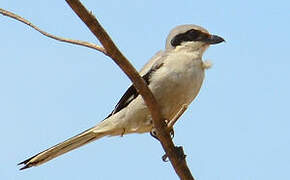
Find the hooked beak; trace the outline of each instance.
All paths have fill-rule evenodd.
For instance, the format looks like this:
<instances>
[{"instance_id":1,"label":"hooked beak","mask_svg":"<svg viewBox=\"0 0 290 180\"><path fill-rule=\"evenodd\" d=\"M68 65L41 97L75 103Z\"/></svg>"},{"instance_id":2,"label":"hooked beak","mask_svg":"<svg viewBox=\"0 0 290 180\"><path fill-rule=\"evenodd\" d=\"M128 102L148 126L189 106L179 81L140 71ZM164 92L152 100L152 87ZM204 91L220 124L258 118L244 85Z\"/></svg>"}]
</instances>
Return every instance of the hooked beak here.
<instances>
[{"instance_id":1,"label":"hooked beak","mask_svg":"<svg viewBox=\"0 0 290 180\"><path fill-rule=\"evenodd\" d=\"M223 38L216 35L210 35L210 37L205 41L209 44L219 44L217 43L225 42L225 40Z\"/></svg>"}]
</instances>

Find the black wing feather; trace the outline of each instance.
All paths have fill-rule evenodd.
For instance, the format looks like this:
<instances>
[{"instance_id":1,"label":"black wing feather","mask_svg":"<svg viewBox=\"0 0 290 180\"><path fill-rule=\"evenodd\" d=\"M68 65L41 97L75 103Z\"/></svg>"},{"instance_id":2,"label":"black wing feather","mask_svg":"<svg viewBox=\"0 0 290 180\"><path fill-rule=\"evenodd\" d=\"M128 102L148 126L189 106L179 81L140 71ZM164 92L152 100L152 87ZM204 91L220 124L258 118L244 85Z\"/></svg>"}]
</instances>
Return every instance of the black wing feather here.
<instances>
[{"instance_id":1,"label":"black wing feather","mask_svg":"<svg viewBox=\"0 0 290 180\"><path fill-rule=\"evenodd\" d=\"M114 114L118 112L129 105L139 94L137 90L136 89L133 84L127 89L127 90L121 98L117 104L114 109L107 117L107 118ZM164 64L159 64L161 65L156 66L148 71L145 75L142 76L142 77L148 86L150 83L150 78L153 72L154 72Z\"/></svg>"},{"instance_id":2,"label":"black wing feather","mask_svg":"<svg viewBox=\"0 0 290 180\"><path fill-rule=\"evenodd\" d=\"M112 112L109 114L107 118L114 114L118 112L122 109L126 107L132 100L136 98L139 94L133 85L131 85L124 94L119 101Z\"/></svg>"}]
</instances>

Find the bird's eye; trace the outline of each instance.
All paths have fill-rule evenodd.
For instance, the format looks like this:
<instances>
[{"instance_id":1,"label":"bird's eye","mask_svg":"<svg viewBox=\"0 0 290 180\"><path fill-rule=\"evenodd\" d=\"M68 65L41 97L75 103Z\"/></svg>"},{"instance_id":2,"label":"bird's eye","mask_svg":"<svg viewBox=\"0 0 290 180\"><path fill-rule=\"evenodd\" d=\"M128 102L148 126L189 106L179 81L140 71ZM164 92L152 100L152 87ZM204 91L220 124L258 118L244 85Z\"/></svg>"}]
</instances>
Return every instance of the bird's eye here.
<instances>
[{"instance_id":1,"label":"bird's eye","mask_svg":"<svg viewBox=\"0 0 290 180\"><path fill-rule=\"evenodd\" d=\"M201 32L193 29L192 29L187 32L190 37L190 39L195 40L199 37L200 33Z\"/></svg>"},{"instance_id":2,"label":"bird's eye","mask_svg":"<svg viewBox=\"0 0 290 180\"><path fill-rule=\"evenodd\" d=\"M190 39L194 41L203 41L209 38L209 35L198 30L191 29L193 30L188 31L188 36L190 36Z\"/></svg>"},{"instance_id":3,"label":"bird's eye","mask_svg":"<svg viewBox=\"0 0 290 180\"><path fill-rule=\"evenodd\" d=\"M201 35L200 33L196 39L196 41L203 41L207 39L208 39L208 35L207 35L203 33L201 33Z\"/></svg>"}]
</instances>

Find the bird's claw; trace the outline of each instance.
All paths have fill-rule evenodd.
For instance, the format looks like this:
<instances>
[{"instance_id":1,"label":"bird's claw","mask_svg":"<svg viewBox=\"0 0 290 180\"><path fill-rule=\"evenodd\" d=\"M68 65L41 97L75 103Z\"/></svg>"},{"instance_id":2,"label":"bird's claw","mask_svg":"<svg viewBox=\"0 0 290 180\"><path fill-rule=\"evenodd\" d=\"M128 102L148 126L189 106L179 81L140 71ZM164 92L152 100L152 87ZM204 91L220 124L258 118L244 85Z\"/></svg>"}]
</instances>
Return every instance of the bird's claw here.
<instances>
[{"instance_id":1,"label":"bird's claw","mask_svg":"<svg viewBox=\"0 0 290 180\"><path fill-rule=\"evenodd\" d=\"M174 137L174 129L172 128L169 132L169 133L171 137L172 140Z\"/></svg>"},{"instance_id":2,"label":"bird's claw","mask_svg":"<svg viewBox=\"0 0 290 180\"><path fill-rule=\"evenodd\" d=\"M155 128L152 128L151 132L150 130L150 135L156 139L159 140L157 134L157 132ZM172 127L169 131L169 133L172 140L174 137L174 130ZM169 121L167 120L165 120L166 125L168 125Z\"/></svg>"},{"instance_id":3,"label":"bird's claw","mask_svg":"<svg viewBox=\"0 0 290 180\"><path fill-rule=\"evenodd\" d=\"M168 158L167 154L165 154L162 156L162 160L165 162L168 162Z\"/></svg>"},{"instance_id":4,"label":"bird's claw","mask_svg":"<svg viewBox=\"0 0 290 180\"><path fill-rule=\"evenodd\" d=\"M150 131L150 135L159 141L158 136L157 138L157 133L155 128L154 128Z\"/></svg>"}]
</instances>

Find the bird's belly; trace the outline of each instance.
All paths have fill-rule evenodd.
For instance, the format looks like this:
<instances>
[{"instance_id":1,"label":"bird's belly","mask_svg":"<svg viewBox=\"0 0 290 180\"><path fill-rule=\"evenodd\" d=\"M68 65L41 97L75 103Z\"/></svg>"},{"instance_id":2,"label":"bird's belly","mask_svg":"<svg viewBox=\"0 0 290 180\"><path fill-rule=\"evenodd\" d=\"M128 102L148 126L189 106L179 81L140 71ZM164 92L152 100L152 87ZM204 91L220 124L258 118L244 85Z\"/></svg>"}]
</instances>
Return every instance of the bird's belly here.
<instances>
[{"instance_id":1,"label":"bird's belly","mask_svg":"<svg viewBox=\"0 0 290 180\"><path fill-rule=\"evenodd\" d=\"M157 82L160 85L154 86L152 83L153 90L152 88L153 93L162 109L162 113L165 118L170 120L182 107L184 105L189 105L194 99L197 95L199 91L203 81L204 75L204 70L198 65L194 65L194 66L177 69L173 69L172 71L164 71L168 74L164 74L164 78ZM159 72L162 73L162 71Z\"/></svg>"},{"instance_id":2,"label":"bird's belly","mask_svg":"<svg viewBox=\"0 0 290 180\"><path fill-rule=\"evenodd\" d=\"M161 73L158 75L154 73L153 78L149 85L150 89L154 95L161 109L162 116L166 119L169 120L181 109L183 105L189 105L194 99L197 95L200 89L204 76L204 71L199 62L195 64L190 64L191 66L187 67L173 68L169 67L169 69L163 68L159 69L156 73ZM127 108L123 110L116 114L116 115L121 117L116 118L119 125L123 127L125 134L130 133L142 133L146 132L151 131L152 127L152 118L148 109L144 102L142 97L138 96L135 100L130 103Z\"/></svg>"}]
</instances>

